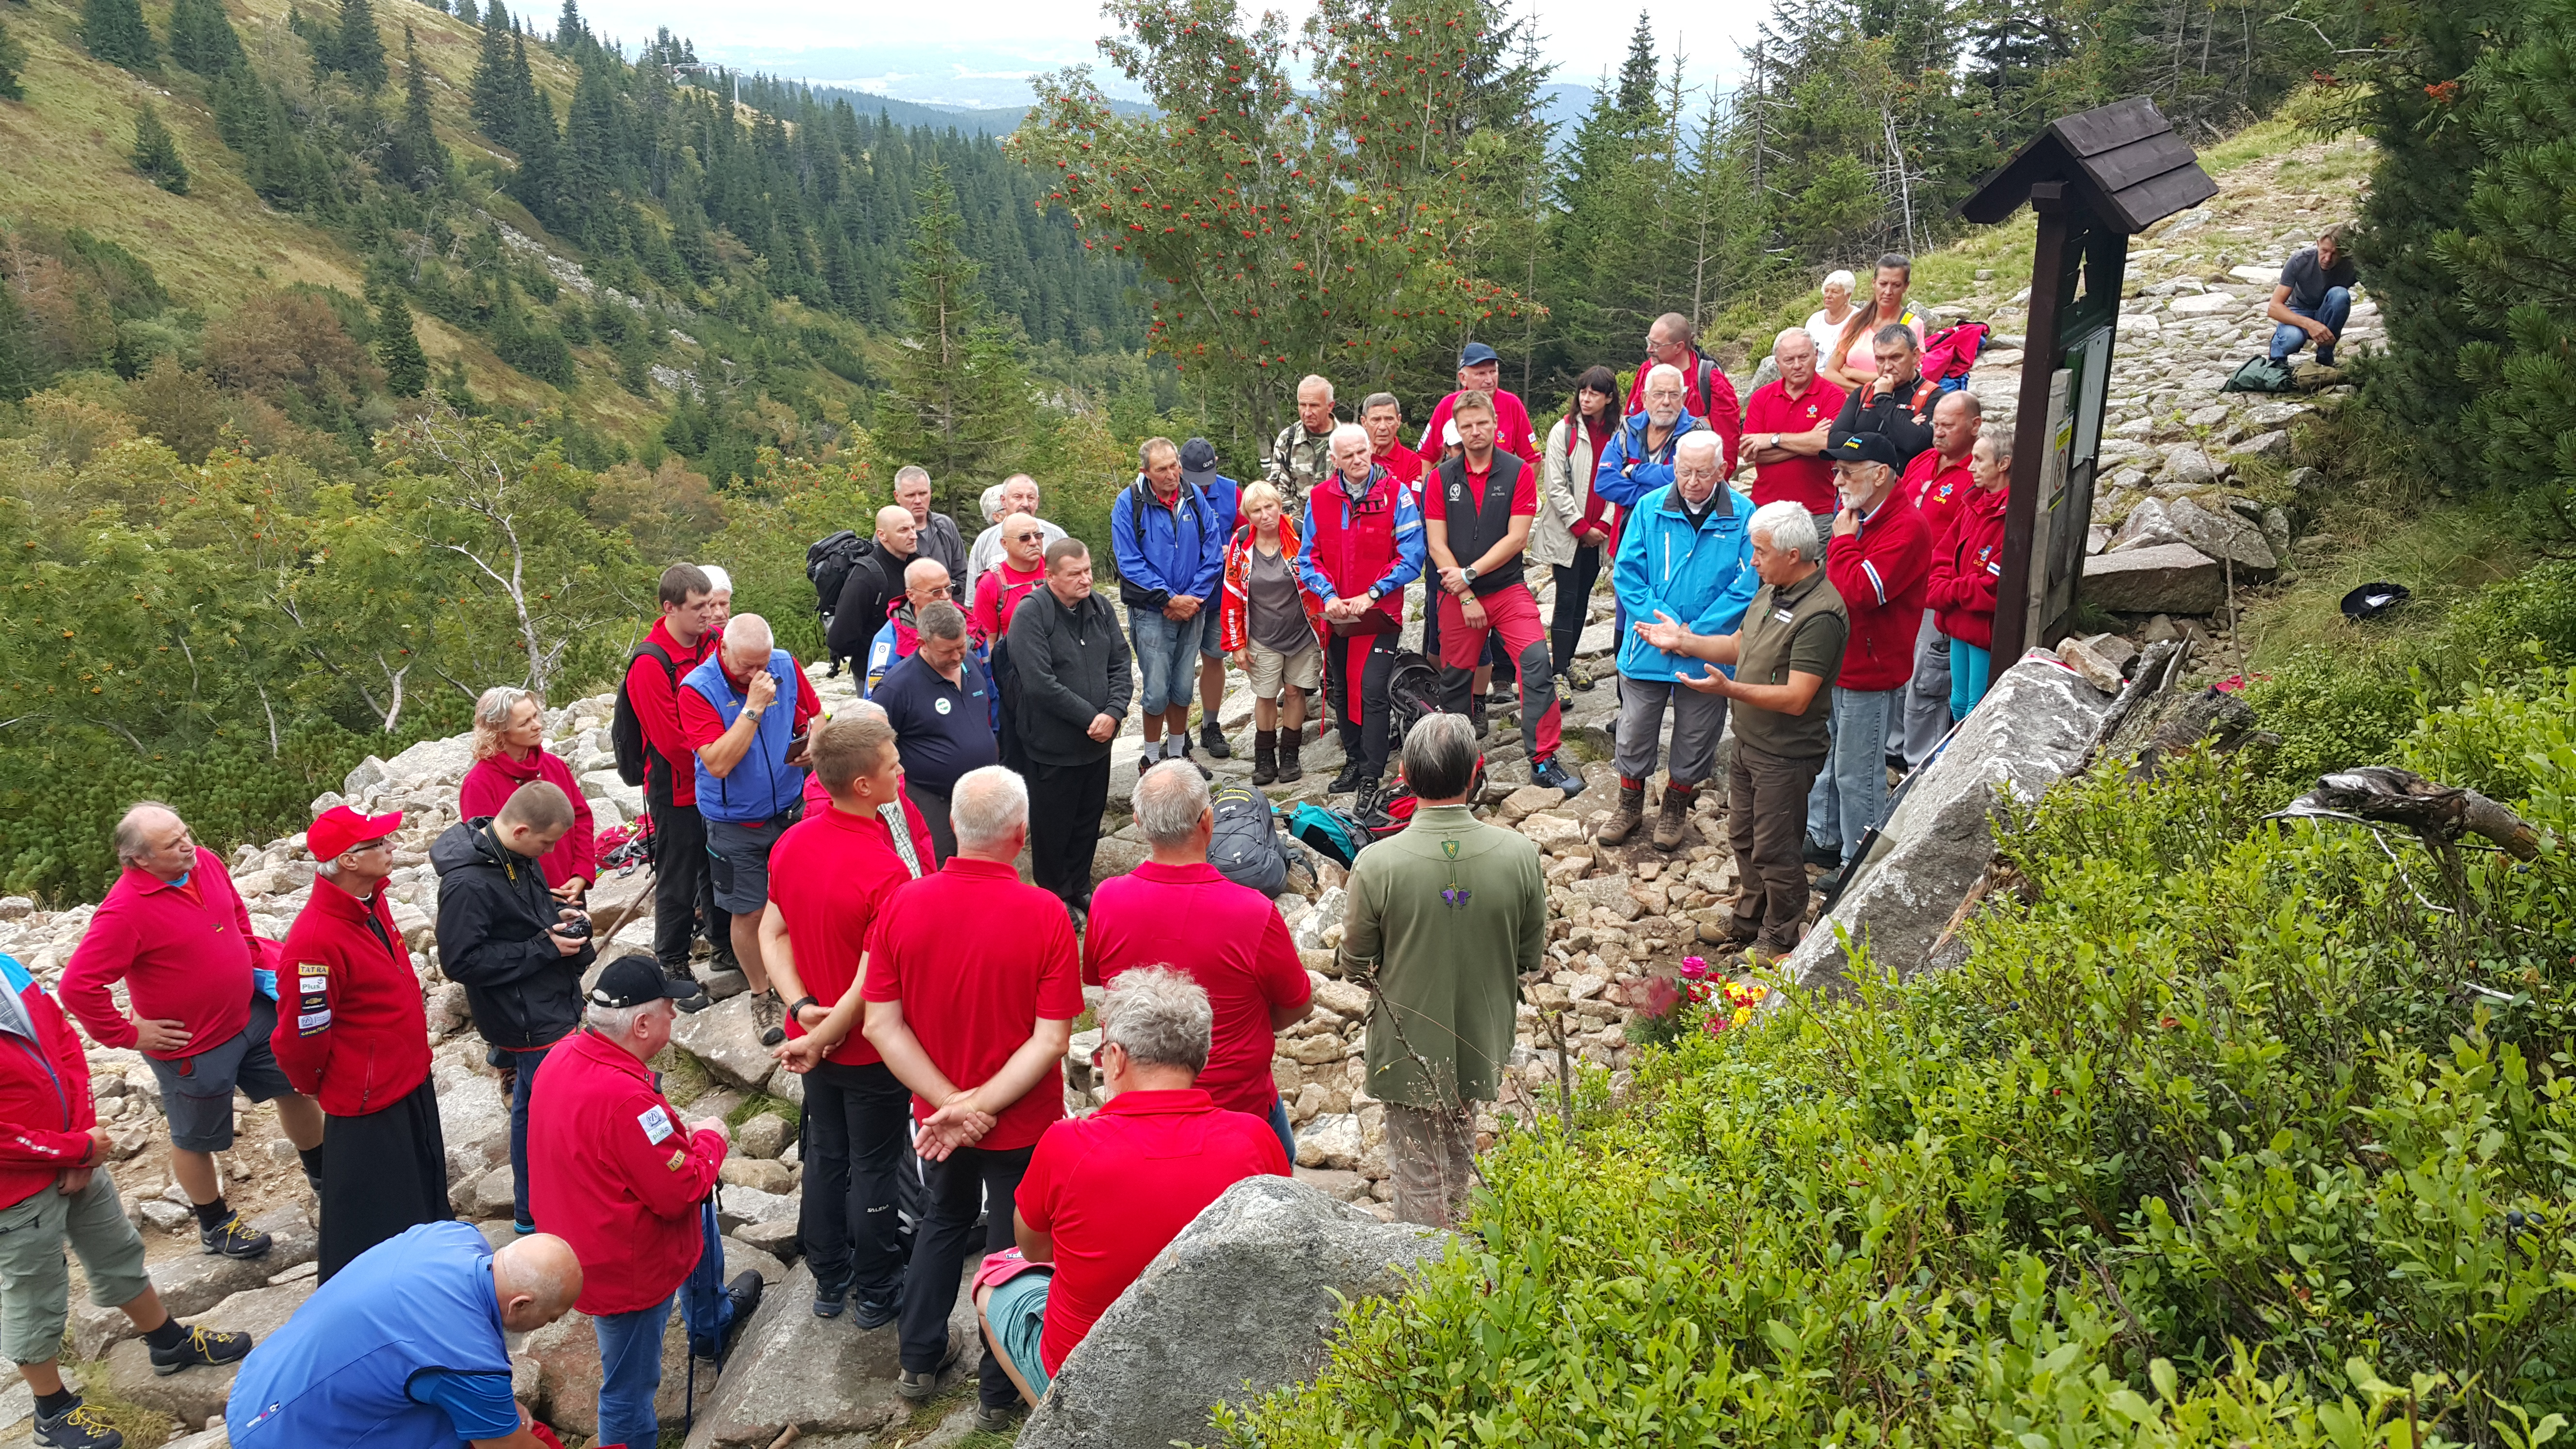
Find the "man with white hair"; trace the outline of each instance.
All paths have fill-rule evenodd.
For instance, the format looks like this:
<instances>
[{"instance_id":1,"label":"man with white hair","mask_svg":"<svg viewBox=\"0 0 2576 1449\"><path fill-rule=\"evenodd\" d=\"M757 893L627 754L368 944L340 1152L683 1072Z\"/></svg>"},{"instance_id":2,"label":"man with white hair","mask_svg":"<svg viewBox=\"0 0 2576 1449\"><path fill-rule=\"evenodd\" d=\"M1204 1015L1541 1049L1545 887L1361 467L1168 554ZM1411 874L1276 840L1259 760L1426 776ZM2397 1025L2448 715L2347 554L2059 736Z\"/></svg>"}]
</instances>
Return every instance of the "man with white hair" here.
<instances>
[{"instance_id":1,"label":"man with white hair","mask_svg":"<svg viewBox=\"0 0 2576 1449\"><path fill-rule=\"evenodd\" d=\"M917 537L916 557L938 561L948 577L951 602L964 602L968 551L955 519L932 509L932 480L926 468L908 464L895 474L893 489L894 502L907 510L915 520Z\"/></svg>"},{"instance_id":2,"label":"man with white hair","mask_svg":"<svg viewBox=\"0 0 2576 1449\"><path fill-rule=\"evenodd\" d=\"M918 553L919 533L911 511L898 504L888 504L877 511L872 549L852 564L827 632L827 649L835 659L858 660L888 617L892 604L904 593L903 571Z\"/></svg>"},{"instance_id":3,"label":"man with white hair","mask_svg":"<svg viewBox=\"0 0 2576 1449\"><path fill-rule=\"evenodd\" d=\"M919 647L919 612L934 603L951 601L950 575L945 565L932 558L916 556L903 570L904 595L890 606L887 619L870 644L860 682L860 697L871 697L889 671Z\"/></svg>"},{"instance_id":4,"label":"man with white hair","mask_svg":"<svg viewBox=\"0 0 2576 1449\"><path fill-rule=\"evenodd\" d=\"M864 997L865 1037L914 1096L915 1146L925 1165L931 1207L917 1228L901 1308L899 1394L914 1399L933 1397L953 1360L947 1328L979 1210L987 1216L984 1252L1012 1246L1011 1203L1036 1141L1065 1112L1059 1062L1083 1004L1073 928L1061 899L1021 881L1012 863L1029 836L1029 793L1020 776L988 766L961 777L951 800L959 851L937 873L899 889L885 902L871 936L862 988L809 1028L810 1050L831 1050L857 1022L856 999ZM1014 1393L988 1346L979 1387L987 1411L1007 1411Z\"/></svg>"},{"instance_id":5,"label":"man with white hair","mask_svg":"<svg viewBox=\"0 0 2576 1449\"><path fill-rule=\"evenodd\" d=\"M1699 635L1666 613L1632 625L1641 640L1667 654L1734 666L1733 676L1714 669L1681 682L1731 701L1736 742L1729 770L1729 832L1739 863L1741 885L1728 926L1701 925L1699 939L1709 945L1745 944L1750 964L1764 966L1795 947L1805 923L1809 887L1800 854L1809 788L1826 762L1830 707L1828 683L1839 672L1849 631L1848 616L1821 563L1822 543L1811 516L1797 503L1780 501L1757 508L1749 524L1754 566L1762 581L1734 634Z\"/></svg>"},{"instance_id":6,"label":"man with white hair","mask_svg":"<svg viewBox=\"0 0 2576 1449\"><path fill-rule=\"evenodd\" d=\"M1780 332L1772 352L1780 377L1756 389L1746 405L1742 456L1756 468L1750 496L1757 508L1782 499L1798 503L1819 520L1819 533L1828 527L1836 505L1831 464L1822 457L1844 399L1843 391L1817 373L1818 345L1806 328L1794 327Z\"/></svg>"},{"instance_id":7,"label":"man with white hair","mask_svg":"<svg viewBox=\"0 0 2576 1449\"><path fill-rule=\"evenodd\" d=\"M1612 579L1625 617L1641 620L1663 614L1689 621L1695 634L1730 633L1736 628L1759 581L1751 566L1746 514L1722 479L1722 450L1716 435L1705 430L1685 435L1675 450L1676 483L1645 496L1624 523ZM1682 845L1697 789L1711 773L1726 714L1724 698L1681 687L1682 660L1650 646L1632 633L1619 640L1620 703L1615 760L1621 781L1617 808L1597 836L1604 844L1623 845L1643 823L1646 787L1658 764L1667 703L1674 717L1669 771L1652 840L1668 852ZM1693 662L1691 673L1707 672Z\"/></svg>"},{"instance_id":8,"label":"man with white hair","mask_svg":"<svg viewBox=\"0 0 2576 1449\"><path fill-rule=\"evenodd\" d=\"M780 834L801 812L806 725L821 710L813 687L791 655L775 647L769 625L760 615L744 614L728 622L719 650L682 679L679 700L683 734L696 754L697 807L705 822L715 900L731 915L730 938L767 1030L776 1031L784 1018L759 957L758 923L767 899L767 860Z\"/></svg>"},{"instance_id":9,"label":"man with white hair","mask_svg":"<svg viewBox=\"0 0 2576 1449\"><path fill-rule=\"evenodd\" d=\"M1289 1176L1290 1162L1239 1112L1229 1110L1203 1084L1218 1026L1207 991L1176 970L1140 968L1111 983L1100 1009L1101 1043L1094 1059L1109 1097L1099 1111L1054 1123L1040 1139L1014 1197L1013 1227L1021 1269L978 1275L976 1302L984 1334L1022 1398L1032 1406L1043 1396L1067 1354L1183 1228L1238 1181L1261 1175ZM979 1428L1003 1429L1006 1415L979 1414Z\"/></svg>"},{"instance_id":10,"label":"man with white hair","mask_svg":"<svg viewBox=\"0 0 2576 1449\"><path fill-rule=\"evenodd\" d=\"M1296 392L1297 418L1278 433L1264 462L1265 477L1292 507L1314 486L1333 473L1331 438L1335 428L1335 392L1331 382L1318 374L1302 378Z\"/></svg>"},{"instance_id":11,"label":"man with white hair","mask_svg":"<svg viewBox=\"0 0 2576 1449\"><path fill-rule=\"evenodd\" d=\"M1378 786L1388 759L1389 683L1403 625L1406 585L1423 572L1423 524L1415 494L1372 458L1369 433L1358 425L1342 425L1333 431L1334 472L1307 496L1296 569L1306 588L1324 601L1321 612L1329 635L1325 642L1324 691L1345 757L1343 771L1330 784L1330 793L1361 789L1363 807Z\"/></svg>"},{"instance_id":12,"label":"man with white hair","mask_svg":"<svg viewBox=\"0 0 2576 1449\"><path fill-rule=\"evenodd\" d=\"M660 1433L654 1409L673 1298L679 1297L693 1355L722 1359L734 1332L756 1309L764 1285L754 1270L719 1288L723 1256L710 1194L728 1148L728 1128L719 1116L682 1124L648 1063L668 1045L676 1013L670 1000L682 990L639 955L627 955L604 966L586 997L585 1028L559 1045L538 1069L529 1129L532 1205L541 1221L573 1247L584 1274L575 1307L591 1317L602 1360L597 1419L598 1443L656 1445Z\"/></svg>"},{"instance_id":13,"label":"man with white hair","mask_svg":"<svg viewBox=\"0 0 2576 1449\"><path fill-rule=\"evenodd\" d=\"M1041 495L1038 483L1026 473L1010 475L997 489L995 502L986 510L993 523L980 532L969 549L966 582L969 597L973 598L983 573L994 565L1004 551L1003 523L1014 514L1025 514L1037 519ZM1062 528L1040 518L1037 525L1043 536L1037 552L1067 536Z\"/></svg>"},{"instance_id":14,"label":"man with white hair","mask_svg":"<svg viewBox=\"0 0 2576 1449\"><path fill-rule=\"evenodd\" d=\"M1207 780L1185 762L1168 760L1143 773L1132 795L1134 817L1150 848L1148 861L1099 885L1085 926L1084 971L1086 984L1109 986L1137 967L1171 967L1195 981L1216 1005L1215 1045L1198 1083L1221 1107L1267 1120L1291 1157L1294 1150L1290 1119L1271 1073L1274 1035L1309 1014L1312 988L1282 916L1261 893L1226 878L1207 859L1215 821Z\"/></svg>"},{"instance_id":15,"label":"man with white hair","mask_svg":"<svg viewBox=\"0 0 2576 1449\"><path fill-rule=\"evenodd\" d=\"M1832 693L1832 754L1809 799L1807 859L1831 870L1848 869L1869 831L1878 825L1886 803L1886 754L1891 722L1900 723L1927 597L1933 542L1923 517L1899 490L1895 447L1881 434L1862 432L1843 435L1832 450L1843 511L1836 518L1827 551L1827 573L1846 610L1850 637Z\"/></svg>"},{"instance_id":16,"label":"man with white hair","mask_svg":"<svg viewBox=\"0 0 2576 1449\"><path fill-rule=\"evenodd\" d=\"M1642 390L1643 410L1628 417L1603 451L1594 482L1595 493L1624 508L1633 508L1645 495L1673 483L1673 451L1680 438L1702 427L1702 421L1684 408L1684 378L1679 369L1659 363L1649 370Z\"/></svg>"}]
</instances>

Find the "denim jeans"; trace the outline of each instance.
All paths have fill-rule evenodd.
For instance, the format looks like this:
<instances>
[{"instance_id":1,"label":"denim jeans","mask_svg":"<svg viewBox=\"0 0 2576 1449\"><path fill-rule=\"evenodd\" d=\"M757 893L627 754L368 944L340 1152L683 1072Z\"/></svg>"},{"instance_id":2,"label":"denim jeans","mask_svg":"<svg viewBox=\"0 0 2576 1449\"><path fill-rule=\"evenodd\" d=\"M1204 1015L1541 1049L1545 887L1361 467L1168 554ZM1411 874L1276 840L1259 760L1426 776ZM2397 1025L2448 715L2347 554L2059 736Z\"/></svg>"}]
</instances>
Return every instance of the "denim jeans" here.
<instances>
[{"instance_id":1,"label":"denim jeans","mask_svg":"<svg viewBox=\"0 0 2576 1449\"><path fill-rule=\"evenodd\" d=\"M533 1223L529 1202L529 1172L527 1154L527 1132L533 1079L551 1046L521 1051L505 1050L501 1053L511 1059L515 1070L511 1101L511 1159L514 1175L514 1200L515 1222L521 1226Z\"/></svg>"},{"instance_id":2,"label":"denim jeans","mask_svg":"<svg viewBox=\"0 0 2576 1449\"><path fill-rule=\"evenodd\" d=\"M2334 287L2328 289L2319 305L2312 310L2291 302L2287 307L2295 314L2323 323L2330 331L2329 339L2317 347L2316 359L2320 365L2332 366L2336 342L2344 330L2351 311L2352 297L2348 288ZM2273 361L2284 361L2307 346L2311 339L2306 330L2291 324L2278 324L2269 347Z\"/></svg>"},{"instance_id":3,"label":"denim jeans","mask_svg":"<svg viewBox=\"0 0 2576 1449\"><path fill-rule=\"evenodd\" d=\"M1296 1143L1287 1105L1284 1100L1276 1099L1267 1119L1268 1124L1279 1138L1293 1169L1296 1161Z\"/></svg>"},{"instance_id":4,"label":"denim jeans","mask_svg":"<svg viewBox=\"0 0 2576 1449\"><path fill-rule=\"evenodd\" d=\"M702 1206L704 1245L700 1263L673 1297L635 1312L598 1316L592 1321L602 1357L602 1380L598 1402L598 1443L646 1446L657 1444L659 1431L654 1406L661 1379L662 1347L675 1297L692 1339L719 1342L730 1323L731 1307L722 1294L722 1248L711 1203Z\"/></svg>"},{"instance_id":5,"label":"denim jeans","mask_svg":"<svg viewBox=\"0 0 2576 1449\"><path fill-rule=\"evenodd\" d=\"M800 1213L800 1235L819 1287L853 1287L863 1301L892 1306L900 1290L905 1266L897 1223L897 1174L909 1128L910 1093L882 1063L847 1065L825 1062L806 1076L801 1155L806 1169Z\"/></svg>"},{"instance_id":6,"label":"denim jeans","mask_svg":"<svg viewBox=\"0 0 2576 1449\"><path fill-rule=\"evenodd\" d=\"M1904 690L1856 691L1835 686L1831 713L1832 741L1825 767L1816 777L1808 798L1808 836L1818 847L1839 852L1843 863L1848 864L1868 831L1878 823L1886 798L1885 733L1890 711L1901 708Z\"/></svg>"},{"instance_id":7,"label":"denim jeans","mask_svg":"<svg viewBox=\"0 0 2576 1449\"><path fill-rule=\"evenodd\" d=\"M1134 650L1140 710L1148 717L1175 707L1185 707L1194 700L1201 633L1211 620L1211 611L1204 608L1187 620L1170 620L1156 610L1139 608L1130 613L1130 632Z\"/></svg>"}]
</instances>

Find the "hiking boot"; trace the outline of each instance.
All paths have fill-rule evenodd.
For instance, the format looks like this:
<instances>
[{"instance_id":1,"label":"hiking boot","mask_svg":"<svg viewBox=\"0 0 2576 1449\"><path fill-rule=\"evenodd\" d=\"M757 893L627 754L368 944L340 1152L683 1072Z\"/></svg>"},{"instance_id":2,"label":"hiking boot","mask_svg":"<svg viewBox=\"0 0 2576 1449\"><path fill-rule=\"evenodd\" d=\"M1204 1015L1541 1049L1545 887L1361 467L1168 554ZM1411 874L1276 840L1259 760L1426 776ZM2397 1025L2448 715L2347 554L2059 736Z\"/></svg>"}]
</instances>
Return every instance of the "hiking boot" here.
<instances>
[{"instance_id":1,"label":"hiking boot","mask_svg":"<svg viewBox=\"0 0 2576 1449\"><path fill-rule=\"evenodd\" d=\"M268 1253L273 1243L269 1234L251 1229L236 1210L215 1227L200 1227L201 1252L239 1260L256 1259Z\"/></svg>"},{"instance_id":2,"label":"hiking boot","mask_svg":"<svg viewBox=\"0 0 2576 1449\"><path fill-rule=\"evenodd\" d=\"M861 1331L872 1331L894 1323L899 1315L901 1296L899 1291L885 1300L863 1298L857 1301L852 1320Z\"/></svg>"},{"instance_id":3,"label":"hiking boot","mask_svg":"<svg viewBox=\"0 0 2576 1449\"><path fill-rule=\"evenodd\" d=\"M1363 777L1357 782L1356 793L1351 813L1364 820L1370 812L1380 788L1380 781L1375 777Z\"/></svg>"},{"instance_id":4,"label":"hiking boot","mask_svg":"<svg viewBox=\"0 0 2576 1449\"><path fill-rule=\"evenodd\" d=\"M940 1377L958 1362L962 1350L958 1341L952 1337L937 1368L923 1371L899 1369L896 1385L897 1392L904 1398L917 1401L933 1397L938 1393Z\"/></svg>"},{"instance_id":5,"label":"hiking boot","mask_svg":"<svg viewBox=\"0 0 2576 1449\"><path fill-rule=\"evenodd\" d=\"M1330 783L1327 793L1336 794L1348 793L1356 787L1360 778L1361 764L1357 759L1350 759Z\"/></svg>"},{"instance_id":6,"label":"hiking boot","mask_svg":"<svg viewBox=\"0 0 2576 1449\"><path fill-rule=\"evenodd\" d=\"M121 1449L126 1442L121 1432L112 1427L98 1412L76 1397L60 1414L49 1418L39 1415L34 1418L32 1443L39 1449Z\"/></svg>"},{"instance_id":7,"label":"hiking boot","mask_svg":"<svg viewBox=\"0 0 2576 1449\"><path fill-rule=\"evenodd\" d=\"M1826 847L1817 843L1811 835L1802 841L1802 862L1807 865L1830 869L1839 866L1841 857L1838 849Z\"/></svg>"},{"instance_id":8,"label":"hiking boot","mask_svg":"<svg viewBox=\"0 0 2576 1449\"><path fill-rule=\"evenodd\" d=\"M839 1317L845 1310L849 1288L848 1283L827 1283L818 1279L812 1304L812 1312L817 1318L830 1319Z\"/></svg>"},{"instance_id":9,"label":"hiking boot","mask_svg":"<svg viewBox=\"0 0 2576 1449\"><path fill-rule=\"evenodd\" d=\"M1596 839L1603 845L1616 846L1625 844L1642 823L1644 810L1644 787L1642 783L1633 786L1623 781L1620 786L1617 805L1613 813L1597 832ZM1533 783L1539 783L1536 769L1533 769Z\"/></svg>"},{"instance_id":10,"label":"hiking boot","mask_svg":"<svg viewBox=\"0 0 2576 1449\"><path fill-rule=\"evenodd\" d=\"M731 1309L731 1316L711 1357L721 1366L727 1359L758 1307L764 1294L765 1284L758 1272L748 1270L734 1277L724 1291L724 1296Z\"/></svg>"},{"instance_id":11,"label":"hiking boot","mask_svg":"<svg viewBox=\"0 0 2576 1449\"><path fill-rule=\"evenodd\" d=\"M1276 781L1284 783L1300 781L1303 777L1300 753L1302 741L1300 731L1281 729L1278 740Z\"/></svg>"},{"instance_id":12,"label":"hiking boot","mask_svg":"<svg viewBox=\"0 0 2576 1449\"><path fill-rule=\"evenodd\" d=\"M837 677L842 673L843 660L835 656L831 661L824 678L828 679Z\"/></svg>"},{"instance_id":13,"label":"hiking boot","mask_svg":"<svg viewBox=\"0 0 2576 1449\"><path fill-rule=\"evenodd\" d=\"M1551 756L1545 759L1534 762L1531 768L1531 780L1533 784L1561 790L1567 799L1580 795L1587 787L1586 783Z\"/></svg>"},{"instance_id":14,"label":"hiking boot","mask_svg":"<svg viewBox=\"0 0 2576 1449\"><path fill-rule=\"evenodd\" d=\"M154 1374L167 1377L190 1367L216 1367L238 1362L249 1354L253 1346L252 1335L245 1333L213 1330L194 1325L178 1343L167 1349L150 1346L149 1355Z\"/></svg>"},{"instance_id":15,"label":"hiking boot","mask_svg":"<svg viewBox=\"0 0 2576 1449\"><path fill-rule=\"evenodd\" d=\"M1751 925L1730 912L1722 923L1702 923L1696 929L1696 939L1700 945L1724 949L1738 948L1748 944L1754 939L1759 926Z\"/></svg>"},{"instance_id":16,"label":"hiking boot","mask_svg":"<svg viewBox=\"0 0 2576 1449\"><path fill-rule=\"evenodd\" d=\"M1232 754L1230 744L1223 734L1217 721L1212 719L1203 719L1200 734L1200 741L1211 757L1219 759L1231 758Z\"/></svg>"},{"instance_id":17,"label":"hiking boot","mask_svg":"<svg viewBox=\"0 0 2576 1449\"><path fill-rule=\"evenodd\" d=\"M1660 851L1671 852L1680 846L1688 829L1695 791L1675 788L1669 785L1663 792L1653 839L1654 844Z\"/></svg>"},{"instance_id":18,"label":"hiking boot","mask_svg":"<svg viewBox=\"0 0 2576 1449\"><path fill-rule=\"evenodd\" d=\"M1272 784L1278 779L1277 732L1256 730L1254 736L1254 762L1251 780L1256 787Z\"/></svg>"},{"instance_id":19,"label":"hiking boot","mask_svg":"<svg viewBox=\"0 0 2576 1449\"><path fill-rule=\"evenodd\" d=\"M773 990L759 993L752 998L752 1013L759 1030L761 1043L765 1046L776 1046L784 1040L784 1005Z\"/></svg>"},{"instance_id":20,"label":"hiking boot","mask_svg":"<svg viewBox=\"0 0 2576 1449\"><path fill-rule=\"evenodd\" d=\"M1596 681L1588 667L1578 661L1570 663L1559 675L1564 687L1575 691L1588 692L1594 688Z\"/></svg>"},{"instance_id":21,"label":"hiking boot","mask_svg":"<svg viewBox=\"0 0 2576 1449\"><path fill-rule=\"evenodd\" d=\"M1023 1411L1013 1406L996 1406L979 1404L975 1417L975 1426L979 1432L1001 1435L1009 1435L1022 1416Z\"/></svg>"},{"instance_id":22,"label":"hiking boot","mask_svg":"<svg viewBox=\"0 0 2576 1449\"><path fill-rule=\"evenodd\" d=\"M1470 702L1468 717L1473 735L1480 741L1488 737L1487 706L1485 701L1480 698Z\"/></svg>"}]
</instances>

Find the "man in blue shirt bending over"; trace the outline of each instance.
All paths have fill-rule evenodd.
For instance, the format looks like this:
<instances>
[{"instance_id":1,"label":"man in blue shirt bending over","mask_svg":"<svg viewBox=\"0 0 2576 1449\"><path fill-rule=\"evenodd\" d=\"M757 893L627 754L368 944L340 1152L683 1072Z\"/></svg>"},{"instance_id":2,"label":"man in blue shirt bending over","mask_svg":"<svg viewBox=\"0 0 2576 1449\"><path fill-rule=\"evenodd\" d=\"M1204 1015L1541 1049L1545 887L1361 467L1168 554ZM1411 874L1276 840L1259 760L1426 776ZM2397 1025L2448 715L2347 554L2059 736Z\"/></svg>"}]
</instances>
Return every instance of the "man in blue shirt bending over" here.
<instances>
[{"instance_id":1,"label":"man in blue shirt bending over","mask_svg":"<svg viewBox=\"0 0 2576 1449\"><path fill-rule=\"evenodd\" d=\"M513 1398L505 1332L527 1332L555 1321L572 1307L582 1287L582 1268L569 1244L543 1232L515 1240L495 1253L473 1225L451 1221L419 1225L366 1251L335 1275L243 1362L227 1405L226 1428L235 1449L365 1444L370 1449L541 1449L556 1442L533 1428Z\"/></svg>"}]
</instances>

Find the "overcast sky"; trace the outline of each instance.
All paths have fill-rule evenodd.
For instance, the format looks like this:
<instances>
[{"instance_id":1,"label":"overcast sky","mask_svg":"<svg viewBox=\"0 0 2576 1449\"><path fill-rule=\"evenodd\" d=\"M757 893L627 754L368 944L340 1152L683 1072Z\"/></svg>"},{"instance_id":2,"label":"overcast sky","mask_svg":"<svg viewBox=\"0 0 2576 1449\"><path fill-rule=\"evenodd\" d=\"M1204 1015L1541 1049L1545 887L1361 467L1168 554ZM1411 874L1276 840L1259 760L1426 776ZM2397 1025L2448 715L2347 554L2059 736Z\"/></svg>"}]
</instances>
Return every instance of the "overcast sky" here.
<instances>
[{"instance_id":1,"label":"overcast sky","mask_svg":"<svg viewBox=\"0 0 2576 1449\"><path fill-rule=\"evenodd\" d=\"M1026 96L1020 79L1033 71L1099 61L1094 44L1105 25L1087 0L986 0L961 12L939 5L874 3L853 7L816 0L743 0L709 9L671 5L668 0L582 0L594 28L633 44L664 24L695 41L703 58L809 79L849 84L905 99L972 105L1019 104ZM1737 53L1766 9L1765 0L1714 0L1710 3L1656 0L1646 7L1667 56L1678 43L1695 85L1728 80L1741 68ZM1589 85L1620 62L1639 7L1534 0L1546 58L1556 66L1555 81ZM1283 7L1294 25L1303 21L1312 4L1295 0ZM530 17L545 23L552 8L531 0Z\"/></svg>"}]
</instances>

